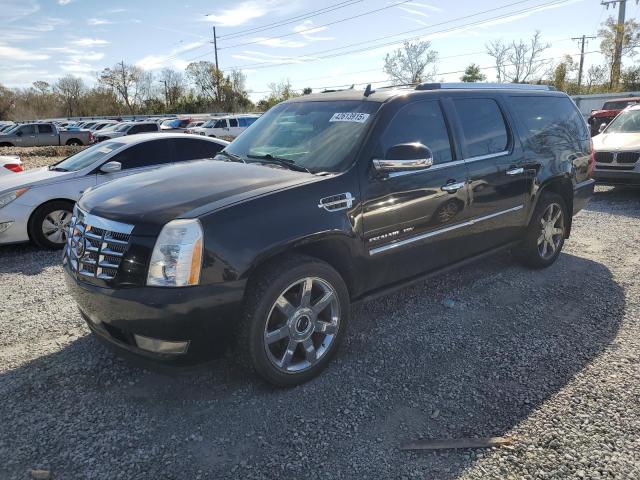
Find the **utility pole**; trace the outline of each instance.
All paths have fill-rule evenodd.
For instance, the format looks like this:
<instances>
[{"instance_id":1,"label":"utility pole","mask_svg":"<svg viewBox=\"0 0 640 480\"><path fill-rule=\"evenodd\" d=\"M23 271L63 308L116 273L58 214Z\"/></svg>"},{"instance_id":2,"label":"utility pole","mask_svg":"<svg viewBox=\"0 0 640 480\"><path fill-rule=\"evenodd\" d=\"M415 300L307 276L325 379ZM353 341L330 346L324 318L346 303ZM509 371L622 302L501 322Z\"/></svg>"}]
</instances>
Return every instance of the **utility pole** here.
<instances>
[{"instance_id":1,"label":"utility pole","mask_svg":"<svg viewBox=\"0 0 640 480\"><path fill-rule=\"evenodd\" d=\"M169 97L168 93L167 80L159 80L164 84L165 100L165 105L167 109L169 106Z\"/></svg>"},{"instance_id":2,"label":"utility pole","mask_svg":"<svg viewBox=\"0 0 640 480\"><path fill-rule=\"evenodd\" d=\"M618 2L618 19L616 27L615 41L614 56L611 68L610 83L610 88L614 88L618 85L620 76L621 66L622 47L623 45L625 24L626 0L604 0L600 3L608 9L610 5L614 5Z\"/></svg>"},{"instance_id":3,"label":"utility pole","mask_svg":"<svg viewBox=\"0 0 640 480\"><path fill-rule=\"evenodd\" d=\"M213 38L215 57L215 65L217 70L219 69L218 60L217 38L216 31L216 27L214 26L212 27L213 31Z\"/></svg>"},{"instance_id":4,"label":"utility pole","mask_svg":"<svg viewBox=\"0 0 640 480\"><path fill-rule=\"evenodd\" d=\"M591 39L595 39L595 36L589 36L583 35L580 37L575 37L571 40L577 40L581 42L581 50L579 67L578 80L577 84L578 92L579 94L581 85L583 72L585 50L585 46L586 40Z\"/></svg>"}]
</instances>

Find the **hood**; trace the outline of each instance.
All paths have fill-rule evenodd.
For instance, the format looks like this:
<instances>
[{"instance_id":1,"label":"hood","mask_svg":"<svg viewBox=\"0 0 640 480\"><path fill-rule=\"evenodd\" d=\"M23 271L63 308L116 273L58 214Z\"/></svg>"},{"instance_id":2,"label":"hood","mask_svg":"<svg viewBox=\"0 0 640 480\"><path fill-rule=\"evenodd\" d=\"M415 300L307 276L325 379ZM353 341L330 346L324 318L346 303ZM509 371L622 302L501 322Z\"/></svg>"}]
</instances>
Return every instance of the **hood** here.
<instances>
[{"instance_id":1,"label":"hood","mask_svg":"<svg viewBox=\"0 0 640 480\"><path fill-rule=\"evenodd\" d=\"M86 212L105 218L135 225L153 226L152 230L158 230L169 221L179 217L185 218L194 217L252 197L321 178L307 173L290 171L283 168L212 160L197 160L164 167L112 181L86 192L78 202L79 207Z\"/></svg>"},{"instance_id":2,"label":"hood","mask_svg":"<svg viewBox=\"0 0 640 480\"><path fill-rule=\"evenodd\" d=\"M0 193L26 187L41 186L53 182L73 177L76 172L64 172L52 171L45 167L28 170L15 175L4 176L0 177Z\"/></svg>"},{"instance_id":3,"label":"hood","mask_svg":"<svg viewBox=\"0 0 640 480\"><path fill-rule=\"evenodd\" d=\"M594 151L625 151L629 150L640 151L640 133L603 133L593 137Z\"/></svg>"}]
</instances>

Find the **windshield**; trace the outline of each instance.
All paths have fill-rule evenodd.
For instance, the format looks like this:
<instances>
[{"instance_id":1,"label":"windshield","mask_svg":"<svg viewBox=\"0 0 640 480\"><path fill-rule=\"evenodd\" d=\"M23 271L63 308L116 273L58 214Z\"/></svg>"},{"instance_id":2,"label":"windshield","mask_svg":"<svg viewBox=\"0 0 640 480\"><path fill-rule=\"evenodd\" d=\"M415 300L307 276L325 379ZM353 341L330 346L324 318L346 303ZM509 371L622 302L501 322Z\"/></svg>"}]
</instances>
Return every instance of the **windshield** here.
<instances>
[{"instance_id":1,"label":"windshield","mask_svg":"<svg viewBox=\"0 0 640 480\"><path fill-rule=\"evenodd\" d=\"M204 128L208 128L210 127L214 124L215 120L212 119L205 122L205 123L200 126Z\"/></svg>"},{"instance_id":2,"label":"windshield","mask_svg":"<svg viewBox=\"0 0 640 480\"><path fill-rule=\"evenodd\" d=\"M640 109L623 110L609 125L604 132L609 133L636 133L640 132Z\"/></svg>"},{"instance_id":3,"label":"windshield","mask_svg":"<svg viewBox=\"0 0 640 480\"><path fill-rule=\"evenodd\" d=\"M114 129L114 130L118 132L122 132L128 130L131 126L131 124L121 124Z\"/></svg>"},{"instance_id":4,"label":"windshield","mask_svg":"<svg viewBox=\"0 0 640 480\"><path fill-rule=\"evenodd\" d=\"M605 102L603 106L603 110L621 110L627 107L627 106L634 105L639 102L635 101L613 101L609 102Z\"/></svg>"},{"instance_id":5,"label":"windshield","mask_svg":"<svg viewBox=\"0 0 640 480\"><path fill-rule=\"evenodd\" d=\"M343 171L352 164L355 151L372 121L374 115L381 104L356 100L354 101L316 101L285 103L277 105L262 116L240 136L224 150L249 162L257 161L256 157L268 157L284 159L314 172L332 172Z\"/></svg>"},{"instance_id":6,"label":"windshield","mask_svg":"<svg viewBox=\"0 0 640 480\"><path fill-rule=\"evenodd\" d=\"M9 134L14 132L18 127L19 125L17 124L6 130L3 132Z\"/></svg>"},{"instance_id":7,"label":"windshield","mask_svg":"<svg viewBox=\"0 0 640 480\"><path fill-rule=\"evenodd\" d=\"M113 141L106 141L87 148L78 153L71 156L53 166L52 169L67 171L77 171L91 165L98 160L104 157L125 144Z\"/></svg>"}]
</instances>

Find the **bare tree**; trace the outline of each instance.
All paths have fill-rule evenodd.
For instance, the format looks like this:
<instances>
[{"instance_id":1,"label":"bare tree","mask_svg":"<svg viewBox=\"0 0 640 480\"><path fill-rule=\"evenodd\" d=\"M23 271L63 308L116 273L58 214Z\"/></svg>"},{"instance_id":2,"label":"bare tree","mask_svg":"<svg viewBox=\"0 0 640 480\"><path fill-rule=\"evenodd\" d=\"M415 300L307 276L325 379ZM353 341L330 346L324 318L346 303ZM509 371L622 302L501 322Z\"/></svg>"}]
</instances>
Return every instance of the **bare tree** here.
<instances>
[{"instance_id":1,"label":"bare tree","mask_svg":"<svg viewBox=\"0 0 640 480\"><path fill-rule=\"evenodd\" d=\"M159 80L163 85L163 89L165 100L165 105L169 107L175 104L184 93L186 89L186 84L184 76L181 72L167 68L160 72Z\"/></svg>"},{"instance_id":2,"label":"bare tree","mask_svg":"<svg viewBox=\"0 0 640 480\"><path fill-rule=\"evenodd\" d=\"M405 41L402 48L397 49L392 53L385 56L383 71L395 82L401 84L412 84L432 80L436 75L437 71L436 66L438 58L438 52L431 49L431 42L427 41L411 42Z\"/></svg>"},{"instance_id":3,"label":"bare tree","mask_svg":"<svg viewBox=\"0 0 640 480\"><path fill-rule=\"evenodd\" d=\"M11 112L14 107L15 103L15 92L7 88L0 84L0 120L4 120L9 118Z\"/></svg>"},{"instance_id":4,"label":"bare tree","mask_svg":"<svg viewBox=\"0 0 640 480\"><path fill-rule=\"evenodd\" d=\"M608 75L607 77L608 68L604 66L598 65L592 65L587 71L587 73L585 85L586 89L586 93L593 93L597 89L602 87L608 83Z\"/></svg>"},{"instance_id":5,"label":"bare tree","mask_svg":"<svg viewBox=\"0 0 640 480\"><path fill-rule=\"evenodd\" d=\"M49 93L50 88L50 84L48 82L39 80L33 82L32 85L41 95L45 95L45 94Z\"/></svg>"},{"instance_id":6,"label":"bare tree","mask_svg":"<svg viewBox=\"0 0 640 480\"><path fill-rule=\"evenodd\" d=\"M500 40L495 41L486 45L487 54L493 57L496 65L497 79L501 82L524 83L533 79L545 66L548 62L541 58L544 51L551 46L547 43L542 43L540 31L536 31L532 37L527 41L521 39L518 41L513 41L509 44L505 44Z\"/></svg>"},{"instance_id":7,"label":"bare tree","mask_svg":"<svg viewBox=\"0 0 640 480\"><path fill-rule=\"evenodd\" d=\"M215 64L207 61L191 62L186 69L187 75L194 85L200 95L216 102L220 102L220 87L224 80L222 72L216 68Z\"/></svg>"},{"instance_id":8,"label":"bare tree","mask_svg":"<svg viewBox=\"0 0 640 480\"><path fill-rule=\"evenodd\" d=\"M143 102L151 93L152 81L152 74L143 70L137 66L124 64L124 62L120 62L112 67L104 69L99 76L99 82L103 85L113 90L126 106L130 114L135 113L137 106Z\"/></svg>"},{"instance_id":9,"label":"bare tree","mask_svg":"<svg viewBox=\"0 0 640 480\"><path fill-rule=\"evenodd\" d=\"M63 102L68 116L73 116L75 111L77 112L82 94L85 88L83 82L80 78L68 75L59 79L55 85L54 90Z\"/></svg>"}]
</instances>

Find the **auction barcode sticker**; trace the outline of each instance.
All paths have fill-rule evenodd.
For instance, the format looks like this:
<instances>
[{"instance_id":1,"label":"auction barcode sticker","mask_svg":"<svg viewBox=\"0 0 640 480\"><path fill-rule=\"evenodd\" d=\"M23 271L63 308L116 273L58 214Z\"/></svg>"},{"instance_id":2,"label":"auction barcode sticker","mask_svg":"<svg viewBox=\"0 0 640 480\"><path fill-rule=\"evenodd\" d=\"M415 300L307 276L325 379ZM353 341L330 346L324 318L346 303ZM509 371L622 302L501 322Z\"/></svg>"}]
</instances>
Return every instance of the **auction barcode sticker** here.
<instances>
[{"instance_id":1,"label":"auction barcode sticker","mask_svg":"<svg viewBox=\"0 0 640 480\"><path fill-rule=\"evenodd\" d=\"M366 113L334 113L334 114L329 121L332 122L349 122L364 123L369 118L370 114Z\"/></svg>"}]
</instances>

